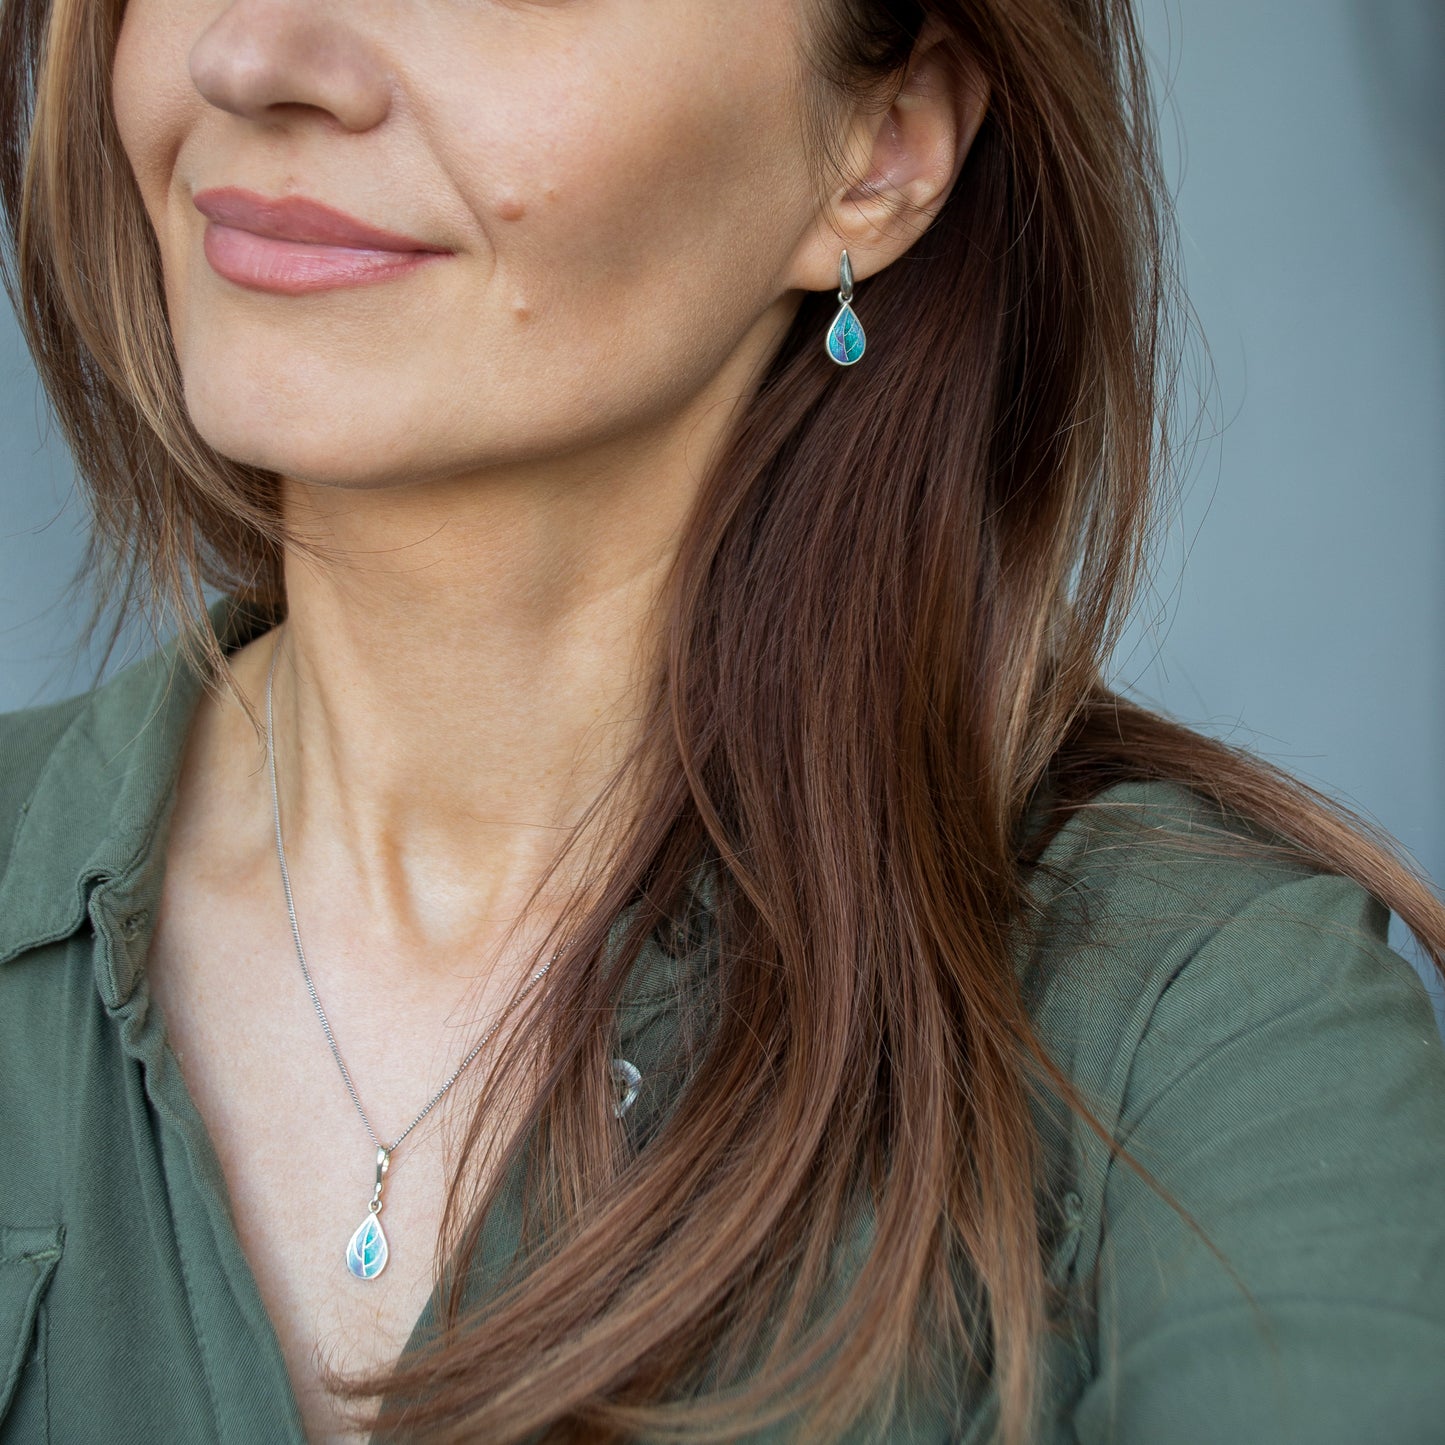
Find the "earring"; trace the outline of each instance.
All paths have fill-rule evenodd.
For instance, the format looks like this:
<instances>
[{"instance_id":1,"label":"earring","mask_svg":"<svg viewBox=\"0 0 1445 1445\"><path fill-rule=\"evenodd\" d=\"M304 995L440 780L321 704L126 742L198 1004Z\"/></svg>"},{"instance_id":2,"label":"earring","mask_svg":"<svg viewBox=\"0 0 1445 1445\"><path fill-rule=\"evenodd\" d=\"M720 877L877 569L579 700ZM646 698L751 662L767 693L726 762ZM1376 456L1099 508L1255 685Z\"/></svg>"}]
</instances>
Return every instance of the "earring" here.
<instances>
[{"instance_id":1,"label":"earring","mask_svg":"<svg viewBox=\"0 0 1445 1445\"><path fill-rule=\"evenodd\" d=\"M841 305L830 327L826 340L826 348L829 355L839 365L847 366L856 363L864 353L866 341L863 329L851 305L854 281L850 260L846 249L841 252L839 267L840 288L838 294Z\"/></svg>"}]
</instances>

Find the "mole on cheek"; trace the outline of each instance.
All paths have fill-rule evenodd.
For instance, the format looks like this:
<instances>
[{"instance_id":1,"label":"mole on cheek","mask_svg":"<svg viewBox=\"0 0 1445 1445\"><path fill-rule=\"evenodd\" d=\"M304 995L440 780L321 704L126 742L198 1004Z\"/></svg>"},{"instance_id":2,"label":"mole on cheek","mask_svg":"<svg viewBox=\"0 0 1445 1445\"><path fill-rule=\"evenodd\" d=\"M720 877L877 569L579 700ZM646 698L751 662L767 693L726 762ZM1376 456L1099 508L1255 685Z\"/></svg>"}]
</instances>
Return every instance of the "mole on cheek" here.
<instances>
[{"instance_id":1,"label":"mole on cheek","mask_svg":"<svg viewBox=\"0 0 1445 1445\"><path fill-rule=\"evenodd\" d=\"M499 198L496 207L496 212L500 219L508 221L515 221L521 219L525 214L525 206L521 199L514 194L508 193Z\"/></svg>"}]
</instances>

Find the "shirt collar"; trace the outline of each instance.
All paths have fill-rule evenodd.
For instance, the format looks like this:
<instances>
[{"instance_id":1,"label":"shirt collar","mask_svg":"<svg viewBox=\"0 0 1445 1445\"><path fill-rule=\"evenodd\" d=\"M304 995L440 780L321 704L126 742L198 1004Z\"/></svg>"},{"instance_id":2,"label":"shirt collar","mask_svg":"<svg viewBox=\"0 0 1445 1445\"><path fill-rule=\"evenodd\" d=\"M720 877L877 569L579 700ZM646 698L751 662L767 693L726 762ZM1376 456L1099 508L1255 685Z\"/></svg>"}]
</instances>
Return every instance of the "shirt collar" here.
<instances>
[{"instance_id":1,"label":"shirt collar","mask_svg":"<svg viewBox=\"0 0 1445 1445\"><path fill-rule=\"evenodd\" d=\"M133 937L147 928L159 879L161 851L151 846L168 819L186 734L205 679L186 655L177 636L77 700L73 717L54 743L23 809L0 888L0 964L29 949L70 936L87 921L93 892L101 888ZM274 616L224 595L207 608L222 649L229 652L269 628ZM118 1007L134 988L135 970L117 958L111 976L100 981L108 1002Z\"/></svg>"}]
</instances>

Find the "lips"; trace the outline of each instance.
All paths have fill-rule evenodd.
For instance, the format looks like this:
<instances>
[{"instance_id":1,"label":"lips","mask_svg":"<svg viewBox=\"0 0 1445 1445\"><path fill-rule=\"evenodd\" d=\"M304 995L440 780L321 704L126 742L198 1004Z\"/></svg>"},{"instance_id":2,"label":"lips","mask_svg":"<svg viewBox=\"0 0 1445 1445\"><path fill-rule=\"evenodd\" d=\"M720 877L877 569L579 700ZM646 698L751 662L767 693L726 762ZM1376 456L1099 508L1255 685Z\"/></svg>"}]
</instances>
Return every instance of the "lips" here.
<instances>
[{"instance_id":1,"label":"lips","mask_svg":"<svg viewBox=\"0 0 1445 1445\"><path fill-rule=\"evenodd\" d=\"M395 279L453 253L410 236L373 226L321 202L300 196L270 198L238 188L228 187L200 191L192 198L198 210L208 218L202 246L207 260L217 274L241 287L283 295L295 295Z\"/></svg>"},{"instance_id":2,"label":"lips","mask_svg":"<svg viewBox=\"0 0 1445 1445\"><path fill-rule=\"evenodd\" d=\"M293 195L272 199L237 187L203 189L192 198L198 210L216 223L270 238L312 244L407 253L444 251L418 239L373 226L332 207L306 197Z\"/></svg>"}]
</instances>

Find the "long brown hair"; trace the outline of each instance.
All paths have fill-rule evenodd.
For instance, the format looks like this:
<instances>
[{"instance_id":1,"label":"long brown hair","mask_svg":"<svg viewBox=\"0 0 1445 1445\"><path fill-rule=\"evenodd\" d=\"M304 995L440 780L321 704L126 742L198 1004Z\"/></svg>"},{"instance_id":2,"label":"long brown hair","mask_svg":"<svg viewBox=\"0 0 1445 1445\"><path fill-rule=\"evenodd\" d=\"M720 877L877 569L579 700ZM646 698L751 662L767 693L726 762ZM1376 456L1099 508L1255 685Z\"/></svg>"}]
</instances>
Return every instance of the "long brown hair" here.
<instances>
[{"instance_id":1,"label":"long brown hair","mask_svg":"<svg viewBox=\"0 0 1445 1445\"><path fill-rule=\"evenodd\" d=\"M831 121L861 98L884 106L926 21L988 81L990 109L944 212L900 261L858 285L870 343L865 365L841 372L821 353L832 294L808 296L696 501L668 588L666 648L629 774L646 785L590 906L557 926L568 942L480 1093L450 1190L435 1269L443 1301L435 1344L393 1371L337 1385L353 1404L386 1396L376 1428L434 1440L727 1439L804 1410L809 1438L830 1438L888 1405L907 1371L944 1390L949 1371L987 1370L999 1394L1002 1440L1026 1439L1050 1300L1040 1256L1040 1152L1028 1100L1047 1085L1123 1156L1033 1035L1012 960L1035 930L1026 885L1040 848L1068 817L1118 780L1171 778L1262 830L1256 847L1355 879L1402 917L1445 972L1445 907L1386 835L1344 807L1254 756L1129 702L1104 685L1102 669L1134 595L1170 462L1169 413L1184 325L1140 38L1126 0L820 0L806 57L805 118L824 182ZM174 610L187 643L225 671L202 609L204 585L283 610L278 479L216 456L189 424L165 318L158 253L112 124L107 81L122 0L3 0L0 21L0 191L7 229L7 285L95 508L91 566L111 593ZM695 980L707 1009L680 1035L677 1107L641 1140L614 1118L605 1088L609 1020L643 941L685 916L701 862L714 880ZM514 1167L527 1186L523 1255L485 1301L468 1300L463 1262ZM539 1064L522 1129L494 1147L481 1142L523 1055ZM870 1246L832 1308L814 1319L845 1231L863 1220ZM1025 811L1046 798L1046 827L1022 846ZM1245 847L1227 833L1189 847Z\"/></svg>"}]
</instances>

